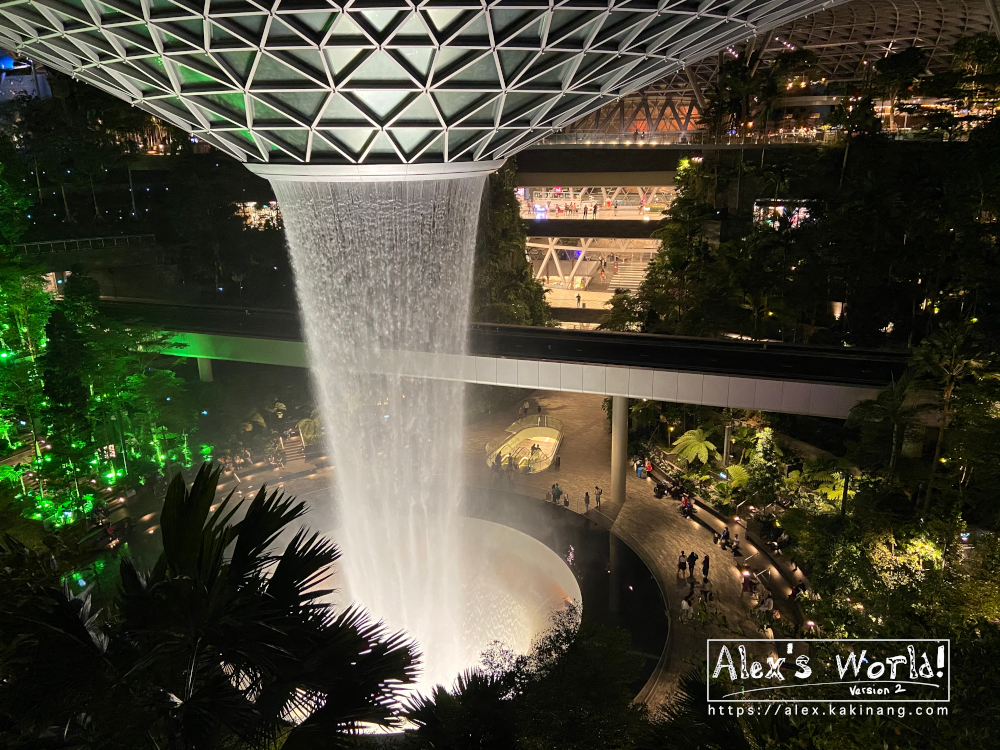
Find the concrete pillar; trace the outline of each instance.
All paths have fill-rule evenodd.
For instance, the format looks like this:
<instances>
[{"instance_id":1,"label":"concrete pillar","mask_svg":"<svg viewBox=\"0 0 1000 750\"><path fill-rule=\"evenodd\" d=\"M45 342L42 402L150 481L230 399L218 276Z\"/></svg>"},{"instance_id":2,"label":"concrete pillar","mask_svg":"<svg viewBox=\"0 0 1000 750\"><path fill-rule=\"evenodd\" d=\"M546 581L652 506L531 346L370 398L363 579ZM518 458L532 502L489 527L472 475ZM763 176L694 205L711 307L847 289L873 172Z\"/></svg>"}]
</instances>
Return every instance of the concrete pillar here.
<instances>
[{"instance_id":1,"label":"concrete pillar","mask_svg":"<svg viewBox=\"0 0 1000 750\"><path fill-rule=\"evenodd\" d=\"M619 396L614 396L612 404L612 444L611 467L611 501L624 504L626 492L626 473L629 406L627 397Z\"/></svg>"},{"instance_id":2,"label":"concrete pillar","mask_svg":"<svg viewBox=\"0 0 1000 750\"><path fill-rule=\"evenodd\" d=\"M212 360L206 358L197 358L199 378L200 382L213 382Z\"/></svg>"}]
</instances>

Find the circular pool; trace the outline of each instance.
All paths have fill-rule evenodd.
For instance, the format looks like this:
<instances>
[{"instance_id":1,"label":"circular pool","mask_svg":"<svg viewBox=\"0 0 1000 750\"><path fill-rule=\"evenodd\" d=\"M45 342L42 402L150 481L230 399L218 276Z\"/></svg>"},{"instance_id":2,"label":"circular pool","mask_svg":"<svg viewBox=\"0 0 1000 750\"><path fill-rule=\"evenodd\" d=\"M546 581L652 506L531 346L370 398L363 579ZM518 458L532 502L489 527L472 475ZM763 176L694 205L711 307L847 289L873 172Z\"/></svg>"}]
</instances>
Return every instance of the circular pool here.
<instances>
[{"instance_id":1,"label":"circular pool","mask_svg":"<svg viewBox=\"0 0 1000 750\"><path fill-rule=\"evenodd\" d=\"M481 519L464 517L424 520L409 518L384 519L379 539L368 542L379 546L380 570L367 571L351 568L351 548L342 542L343 561L334 575L334 601L339 608L355 601L392 629L405 631L416 643L423 662L416 689L426 693L439 683L450 687L458 673L480 663L483 652L497 645L521 653L527 653L535 636L549 628L553 613L573 602L582 603L580 586L565 560L543 543L516 529ZM380 601L371 597L376 588L363 585L368 575L392 576L392 586L378 586L378 591L408 592L408 596L382 596ZM445 551L458 563L436 578L426 574L433 567L429 558ZM393 560L409 562L394 565Z\"/></svg>"}]
</instances>

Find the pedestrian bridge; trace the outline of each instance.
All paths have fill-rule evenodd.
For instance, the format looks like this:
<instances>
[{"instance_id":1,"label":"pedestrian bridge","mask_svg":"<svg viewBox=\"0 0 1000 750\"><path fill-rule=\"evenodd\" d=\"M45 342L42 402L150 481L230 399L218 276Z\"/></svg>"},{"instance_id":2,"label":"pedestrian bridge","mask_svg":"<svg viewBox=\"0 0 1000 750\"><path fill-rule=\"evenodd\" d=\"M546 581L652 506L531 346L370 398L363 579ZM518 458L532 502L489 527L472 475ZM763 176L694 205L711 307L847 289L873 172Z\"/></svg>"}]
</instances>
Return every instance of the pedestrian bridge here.
<instances>
[{"instance_id":1,"label":"pedestrian bridge","mask_svg":"<svg viewBox=\"0 0 1000 750\"><path fill-rule=\"evenodd\" d=\"M472 323L466 353L375 351L357 367L372 374L402 371L407 376L503 386L566 391L701 405L844 418L856 402L869 398L905 370L907 358L905 353L781 344ZM193 306L105 298L101 309L116 317L172 332L173 354L197 358L201 361L222 360L302 367L309 366L297 313L285 310L260 310L215 306Z\"/></svg>"}]
</instances>

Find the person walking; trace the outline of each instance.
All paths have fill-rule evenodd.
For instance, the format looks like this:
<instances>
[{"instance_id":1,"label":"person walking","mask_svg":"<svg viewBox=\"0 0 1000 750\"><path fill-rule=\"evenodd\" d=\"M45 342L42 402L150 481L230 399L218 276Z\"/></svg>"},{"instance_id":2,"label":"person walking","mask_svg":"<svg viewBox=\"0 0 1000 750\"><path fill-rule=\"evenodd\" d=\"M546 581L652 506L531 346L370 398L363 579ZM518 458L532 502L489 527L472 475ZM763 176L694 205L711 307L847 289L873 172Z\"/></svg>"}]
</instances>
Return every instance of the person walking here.
<instances>
[{"instance_id":1,"label":"person walking","mask_svg":"<svg viewBox=\"0 0 1000 750\"><path fill-rule=\"evenodd\" d=\"M686 576L687 558L682 550L678 558L678 577L685 578Z\"/></svg>"},{"instance_id":2,"label":"person walking","mask_svg":"<svg viewBox=\"0 0 1000 750\"><path fill-rule=\"evenodd\" d=\"M598 212L599 204L595 204L594 208L593 209L593 220L597 220L598 216Z\"/></svg>"},{"instance_id":3,"label":"person walking","mask_svg":"<svg viewBox=\"0 0 1000 750\"><path fill-rule=\"evenodd\" d=\"M589 512L590 500L590 496L589 492L585 492L584 500L585 508L585 513Z\"/></svg>"},{"instance_id":4,"label":"person walking","mask_svg":"<svg viewBox=\"0 0 1000 750\"><path fill-rule=\"evenodd\" d=\"M530 409L530 405L528 400L525 400L524 405L523 403L524 416L528 415Z\"/></svg>"},{"instance_id":5,"label":"person walking","mask_svg":"<svg viewBox=\"0 0 1000 750\"><path fill-rule=\"evenodd\" d=\"M595 486L595 493L596 509L599 510L601 506L601 499L603 491L599 486Z\"/></svg>"},{"instance_id":6,"label":"person walking","mask_svg":"<svg viewBox=\"0 0 1000 750\"><path fill-rule=\"evenodd\" d=\"M699 555L693 551L691 551L687 558L687 562L691 577L693 577L695 573L695 565L699 558Z\"/></svg>"},{"instance_id":7,"label":"person walking","mask_svg":"<svg viewBox=\"0 0 1000 750\"><path fill-rule=\"evenodd\" d=\"M703 578L708 579L709 575L710 563L710 558L707 554L702 562L702 572Z\"/></svg>"}]
</instances>

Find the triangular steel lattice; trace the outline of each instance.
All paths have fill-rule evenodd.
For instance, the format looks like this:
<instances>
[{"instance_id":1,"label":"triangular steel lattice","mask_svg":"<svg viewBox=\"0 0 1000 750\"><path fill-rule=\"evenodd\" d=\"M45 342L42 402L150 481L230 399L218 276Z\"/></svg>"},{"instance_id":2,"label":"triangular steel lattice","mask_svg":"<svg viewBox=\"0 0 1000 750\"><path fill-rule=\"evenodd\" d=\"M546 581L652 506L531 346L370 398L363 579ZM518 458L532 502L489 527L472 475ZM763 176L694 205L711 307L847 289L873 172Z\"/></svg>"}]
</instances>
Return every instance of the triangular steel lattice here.
<instances>
[{"instance_id":1,"label":"triangular steel lattice","mask_svg":"<svg viewBox=\"0 0 1000 750\"><path fill-rule=\"evenodd\" d=\"M127 100L183 128L244 161L335 164L449 162L503 158L623 94L632 92L728 45L834 4L837 0L487 0L353 0L340 4L311 0L201 0L0 0L0 43Z\"/></svg>"}]
</instances>

